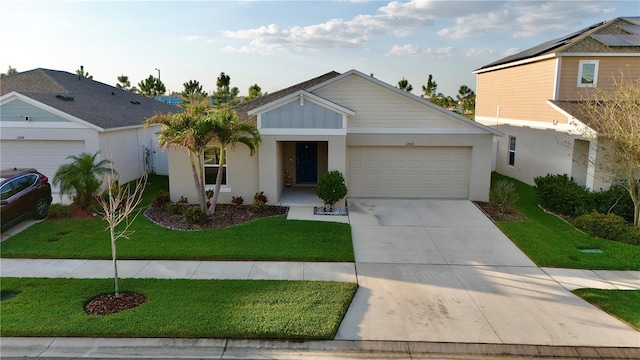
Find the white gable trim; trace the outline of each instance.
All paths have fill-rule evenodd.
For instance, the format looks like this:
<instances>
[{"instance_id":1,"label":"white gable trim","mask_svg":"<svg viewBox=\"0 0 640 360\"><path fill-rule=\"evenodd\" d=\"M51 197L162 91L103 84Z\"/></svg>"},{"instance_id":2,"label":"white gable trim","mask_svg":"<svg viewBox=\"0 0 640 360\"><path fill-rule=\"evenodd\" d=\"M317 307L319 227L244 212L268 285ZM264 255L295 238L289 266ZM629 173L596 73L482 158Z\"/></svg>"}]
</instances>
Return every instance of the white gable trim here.
<instances>
[{"instance_id":1,"label":"white gable trim","mask_svg":"<svg viewBox=\"0 0 640 360\"><path fill-rule=\"evenodd\" d=\"M3 105L12 101L17 100L25 101L24 102L60 117L70 121L95 130L101 132L105 130L97 126L74 116L42 103L24 95L14 91L6 94L0 98L0 105ZM58 126L64 128L66 126Z\"/></svg>"},{"instance_id":2,"label":"white gable trim","mask_svg":"<svg viewBox=\"0 0 640 360\"><path fill-rule=\"evenodd\" d=\"M446 115L454 121L461 121L468 124L498 136L502 136L505 135L496 130L469 119L463 116L443 108L432 103L409 92L400 89L368 75L366 75L356 70L350 70L350 71L330 79L324 82L311 87L306 90L312 92L333 83L341 80L349 76L354 75L371 82L379 86L381 86L400 95L408 98L430 108Z\"/></svg>"},{"instance_id":3,"label":"white gable trim","mask_svg":"<svg viewBox=\"0 0 640 360\"><path fill-rule=\"evenodd\" d=\"M321 106L323 106L335 111L343 115L349 115L354 116L356 112L352 110L335 103L311 93L304 90L300 90L298 91L254 109L248 111L248 115L260 114L271 110L279 106L298 100L303 102L305 98Z\"/></svg>"},{"instance_id":4,"label":"white gable trim","mask_svg":"<svg viewBox=\"0 0 640 360\"><path fill-rule=\"evenodd\" d=\"M440 134L463 135L487 134L487 133L478 127L472 128L400 128L386 128L378 127L374 128L354 127L347 128L347 133L354 134ZM499 135L497 136L504 136L504 133L498 131Z\"/></svg>"}]
</instances>

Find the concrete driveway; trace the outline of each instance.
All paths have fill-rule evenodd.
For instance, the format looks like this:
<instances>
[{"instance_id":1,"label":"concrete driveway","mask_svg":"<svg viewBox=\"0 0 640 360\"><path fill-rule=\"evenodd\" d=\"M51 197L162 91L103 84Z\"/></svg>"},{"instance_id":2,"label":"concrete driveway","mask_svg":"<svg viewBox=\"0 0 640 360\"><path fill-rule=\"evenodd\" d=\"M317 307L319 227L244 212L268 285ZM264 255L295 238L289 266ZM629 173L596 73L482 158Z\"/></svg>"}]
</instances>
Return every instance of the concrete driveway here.
<instances>
[{"instance_id":1,"label":"concrete driveway","mask_svg":"<svg viewBox=\"0 0 640 360\"><path fill-rule=\"evenodd\" d=\"M382 340L552 345L640 347L640 333L570 293L527 258L472 202L464 200L349 199L349 208L358 280L360 287L338 331L336 340Z\"/></svg>"}]
</instances>

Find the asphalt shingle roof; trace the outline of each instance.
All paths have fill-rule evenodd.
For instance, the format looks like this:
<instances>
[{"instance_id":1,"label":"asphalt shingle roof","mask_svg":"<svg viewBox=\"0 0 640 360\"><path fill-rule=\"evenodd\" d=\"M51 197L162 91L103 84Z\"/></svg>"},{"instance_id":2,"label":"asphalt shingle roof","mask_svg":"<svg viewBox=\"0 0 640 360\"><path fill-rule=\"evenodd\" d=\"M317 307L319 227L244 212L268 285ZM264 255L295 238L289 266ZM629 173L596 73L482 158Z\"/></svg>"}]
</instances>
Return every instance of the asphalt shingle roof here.
<instances>
[{"instance_id":1,"label":"asphalt shingle roof","mask_svg":"<svg viewBox=\"0 0 640 360\"><path fill-rule=\"evenodd\" d=\"M181 108L167 104L93 80L82 78L75 74L61 71L38 68L33 70L5 76L0 79L0 97L12 92L19 93L32 99L104 129L110 129L133 126L139 126L149 117L157 113L181 112ZM66 96L67 100L60 98Z\"/></svg>"}]
</instances>

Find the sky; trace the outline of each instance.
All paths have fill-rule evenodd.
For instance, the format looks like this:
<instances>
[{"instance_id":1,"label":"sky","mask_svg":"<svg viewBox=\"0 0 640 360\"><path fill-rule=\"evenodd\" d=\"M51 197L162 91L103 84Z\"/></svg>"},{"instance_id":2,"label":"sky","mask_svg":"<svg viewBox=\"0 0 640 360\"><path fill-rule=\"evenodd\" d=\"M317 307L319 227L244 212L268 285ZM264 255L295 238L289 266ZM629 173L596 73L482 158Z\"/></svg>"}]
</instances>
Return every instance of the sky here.
<instances>
[{"instance_id":1,"label":"sky","mask_svg":"<svg viewBox=\"0 0 640 360\"><path fill-rule=\"evenodd\" d=\"M159 76L168 91L181 92L186 81L197 80L209 94L216 89L216 78L223 72L231 77L231 87L238 87L241 95L246 95L251 85L258 84L264 92L273 92L332 71L345 72L354 69L393 85L403 78L409 81L415 95L421 95L428 75L432 74L440 92L455 97L460 86L466 85L475 90L476 76L474 70L501 58L603 21L623 16L640 16L640 1L435 1L266 1L52 1L0 0L0 72L6 72L9 66L21 71L44 68L74 73L81 65L96 81L116 85L118 75L127 75L133 86L150 75Z\"/></svg>"}]
</instances>

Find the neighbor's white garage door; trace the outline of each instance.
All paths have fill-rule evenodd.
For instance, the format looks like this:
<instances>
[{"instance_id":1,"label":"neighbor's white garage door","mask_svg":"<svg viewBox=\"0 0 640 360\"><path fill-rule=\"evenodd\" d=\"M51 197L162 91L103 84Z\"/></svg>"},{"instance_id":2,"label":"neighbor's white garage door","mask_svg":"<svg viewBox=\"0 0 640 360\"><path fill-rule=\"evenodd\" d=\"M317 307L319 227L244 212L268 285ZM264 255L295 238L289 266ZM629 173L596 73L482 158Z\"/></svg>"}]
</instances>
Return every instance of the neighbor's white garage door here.
<instances>
[{"instance_id":1,"label":"neighbor's white garage door","mask_svg":"<svg viewBox=\"0 0 640 360\"><path fill-rule=\"evenodd\" d=\"M65 158L70 155L76 155L85 151L85 146L84 141L46 141L24 140L4 140L0 142L0 163L2 168L11 168L15 167L30 168L35 168L49 178L51 182L54 175L60 166L71 161Z\"/></svg>"},{"instance_id":2,"label":"neighbor's white garage door","mask_svg":"<svg viewBox=\"0 0 640 360\"><path fill-rule=\"evenodd\" d=\"M348 195L355 197L454 198L467 198L468 194L471 147L348 147Z\"/></svg>"}]
</instances>

